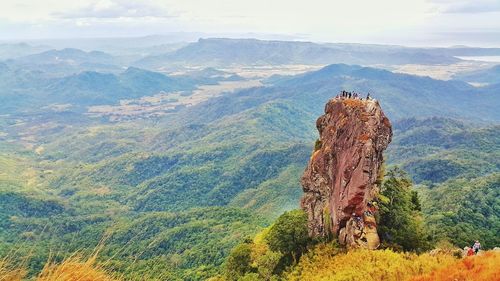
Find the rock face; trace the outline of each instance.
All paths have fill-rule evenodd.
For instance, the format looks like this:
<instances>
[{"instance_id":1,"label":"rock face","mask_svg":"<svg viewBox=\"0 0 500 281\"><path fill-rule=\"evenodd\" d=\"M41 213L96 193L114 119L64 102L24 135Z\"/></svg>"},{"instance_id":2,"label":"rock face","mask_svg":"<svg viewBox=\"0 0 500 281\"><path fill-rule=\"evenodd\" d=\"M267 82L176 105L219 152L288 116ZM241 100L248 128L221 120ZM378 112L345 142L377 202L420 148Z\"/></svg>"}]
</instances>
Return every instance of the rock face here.
<instances>
[{"instance_id":1,"label":"rock face","mask_svg":"<svg viewBox=\"0 0 500 281\"><path fill-rule=\"evenodd\" d=\"M376 229L375 215L377 207L373 200L379 190L377 183L380 168L383 161L383 152L391 141L392 135L392 129L389 121L382 111L378 101L341 98L330 99L326 105L324 114L318 118L316 124L320 137L316 143L315 150L301 179L304 194L301 200L301 207L308 213L308 225L310 237L331 236L338 237L340 243L352 247L360 247L374 249L379 246L379 238Z\"/></svg>"}]
</instances>

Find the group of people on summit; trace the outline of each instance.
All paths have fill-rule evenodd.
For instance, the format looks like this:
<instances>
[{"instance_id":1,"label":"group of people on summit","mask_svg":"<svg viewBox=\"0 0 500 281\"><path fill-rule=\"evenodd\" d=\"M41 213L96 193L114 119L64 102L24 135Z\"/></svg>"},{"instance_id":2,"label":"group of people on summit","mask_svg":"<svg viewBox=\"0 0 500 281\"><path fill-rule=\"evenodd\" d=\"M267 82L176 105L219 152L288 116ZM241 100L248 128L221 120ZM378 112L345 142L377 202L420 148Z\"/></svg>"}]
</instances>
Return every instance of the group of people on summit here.
<instances>
[{"instance_id":1,"label":"group of people on summit","mask_svg":"<svg viewBox=\"0 0 500 281\"><path fill-rule=\"evenodd\" d=\"M335 97L338 98L351 98L363 100L363 98L360 93L352 92L343 90ZM370 93L368 93L366 97L366 100L370 100Z\"/></svg>"}]
</instances>

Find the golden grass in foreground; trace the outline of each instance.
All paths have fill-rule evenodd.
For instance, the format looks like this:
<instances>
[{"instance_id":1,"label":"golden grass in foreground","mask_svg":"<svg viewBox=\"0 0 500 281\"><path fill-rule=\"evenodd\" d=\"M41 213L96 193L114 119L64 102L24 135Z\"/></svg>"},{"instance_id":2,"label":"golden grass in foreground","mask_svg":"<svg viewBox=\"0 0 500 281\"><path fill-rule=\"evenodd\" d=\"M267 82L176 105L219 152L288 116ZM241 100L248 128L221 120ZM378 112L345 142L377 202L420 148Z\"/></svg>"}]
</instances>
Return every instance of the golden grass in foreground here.
<instances>
[{"instance_id":1,"label":"golden grass in foreground","mask_svg":"<svg viewBox=\"0 0 500 281\"><path fill-rule=\"evenodd\" d=\"M489 251L481 255L468 257L458 261L448 266L436 270L424 275L413 278L412 281L480 281L500 281L500 252L496 251Z\"/></svg>"},{"instance_id":2,"label":"golden grass in foreground","mask_svg":"<svg viewBox=\"0 0 500 281\"><path fill-rule=\"evenodd\" d=\"M33 279L29 280L42 281L119 281L121 278L116 277L110 272L106 270L96 263L97 254L93 254L89 259L85 260L79 255L74 255L66 259L60 263L47 262L39 275ZM18 281L25 280L26 276L26 271L22 265L13 265L8 263L8 259L6 258L0 261L0 281Z\"/></svg>"},{"instance_id":3,"label":"golden grass in foreground","mask_svg":"<svg viewBox=\"0 0 500 281\"><path fill-rule=\"evenodd\" d=\"M22 280L25 275L25 271L21 269L15 268L14 268L8 264L5 260L0 260L0 281L17 281Z\"/></svg>"},{"instance_id":4,"label":"golden grass in foreground","mask_svg":"<svg viewBox=\"0 0 500 281\"><path fill-rule=\"evenodd\" d=\"M449 266L457 261L453 256L441 254L433 256L426 254L419 255L407 253L397 253L390 250L355 250L344 253L338 253L338 250L331 246L327 245L321 245L302 258L299 263L291 272L287 274L286 279L296 281L302 280L315 281L323 280L334 281L358 280L369 281L398 281L407 280L415 276L428 273L439 268Z\"/></svg>"},{"instance_id":5,"label":"golden grass in foreground","mask_svg":"<svg viewBox=\"0 0 500 281\"><path fill-rule=\"evenodd\" d=\"M71 256L59 264L47 262L42 271L35 280L37 281L115 281L120 279L112 276L114 275L100 266L96 262L97 254L94 254L84 262L82 257L78 255Z\"/></svg>"}]
</instances>

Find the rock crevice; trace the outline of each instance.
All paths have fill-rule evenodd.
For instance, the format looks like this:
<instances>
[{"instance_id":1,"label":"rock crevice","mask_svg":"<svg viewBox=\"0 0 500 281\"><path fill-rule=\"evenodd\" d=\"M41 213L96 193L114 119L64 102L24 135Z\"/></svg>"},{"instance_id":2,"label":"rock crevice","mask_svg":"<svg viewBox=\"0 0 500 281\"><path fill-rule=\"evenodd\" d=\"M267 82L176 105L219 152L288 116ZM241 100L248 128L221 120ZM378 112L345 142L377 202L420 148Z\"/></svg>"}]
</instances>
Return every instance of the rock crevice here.
<instances>
[{"instance_id":1,"label":"rock crevice","mask_svg":"<svg viewBox=\"0 0 500 281\"><path fill-rule=\"evenodd\" d=\"M383 161L383 152L391 141L392 131L390 123L376 100L367 100L336 98L330 100L325 107L325 114L318 118L316 124L320 136L315 150L301 179L304 194L301 200L301 207L308 213L308 226L310 235L314 237L335 236L343 244L354 247L377 248L379 243L374 215L376 211L376 205L372 203L379 189L377 185L378 174Z\"/></svg>"}]
</instances>

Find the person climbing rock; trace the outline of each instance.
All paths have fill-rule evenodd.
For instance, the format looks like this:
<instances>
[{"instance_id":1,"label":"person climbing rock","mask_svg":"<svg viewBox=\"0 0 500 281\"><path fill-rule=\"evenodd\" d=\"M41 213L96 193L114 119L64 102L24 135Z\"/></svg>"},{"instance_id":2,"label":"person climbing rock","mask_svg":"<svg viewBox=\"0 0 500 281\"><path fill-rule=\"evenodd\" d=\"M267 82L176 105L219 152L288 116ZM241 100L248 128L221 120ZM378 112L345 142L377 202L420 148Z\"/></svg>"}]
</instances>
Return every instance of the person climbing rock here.
<instances>
[{"instance_id":1,"label":"person climbing rock","mask_svg":"<svg viewBox=\"0 0 500 281\"><path fill-rule=\"evenodd\" d=\"M475 254L477 255L481 247L481 245L478 240L476 240L472 248L473 249Z\"/></svg>"},{"instance_id":2,"label":"person climbing rock","mask_svg":"<svg viewBox=\"0 0 500 281\"><path fill-rule=\"evenodd\" d=\"M362 222L362 220L361 216L360 216L355 213L353 213L352 216L354 220L358 223Z\"/></svg>"},{"instance_id":3,"label":"person climbing rock","mask_svg":"<svg viewBox=\"0 0 500 281\"><path fill-rule=\"evenodd\" d=\"M367 208L370 213L373 214L377 211L377 204L374 200L373 202L368 202L367 204Z\"/></svg>"}]
</instances>

